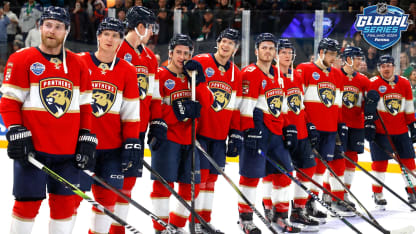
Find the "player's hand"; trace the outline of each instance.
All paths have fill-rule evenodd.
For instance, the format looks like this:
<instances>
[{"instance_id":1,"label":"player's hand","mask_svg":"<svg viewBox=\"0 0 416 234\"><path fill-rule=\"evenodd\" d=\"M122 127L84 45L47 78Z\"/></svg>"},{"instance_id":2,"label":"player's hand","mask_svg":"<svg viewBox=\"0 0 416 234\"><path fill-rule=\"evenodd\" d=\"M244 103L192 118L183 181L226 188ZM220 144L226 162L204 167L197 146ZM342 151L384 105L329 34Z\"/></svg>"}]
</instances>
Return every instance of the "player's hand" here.
<instances>
[{"instance_id":1,"label":"player's hand","mask_svg":"<svg viewBox=\"0 0 416 234\"><path fill-rule=\"evenodd\" d=\"M294 150L297 146L298 143L297 134L298 133L295 125L288 125L287 127L283 128L284 143L286 148L290 151Z\"/></svg>"},{"instance_id":2,"label":"player's hand","mask_svg":"<svg viewBox=\"0 0 416 234\"><path fill-rule=\"evenodd\" d=\"M255 128L251 128L244 131L244 145L249 149L256 150L261 149L263 138L263 132L259 129Z\"/></svg>"},{"instance_id":3,"label":"player's hand","mask_svg":"<svg viewBox=\"0 0 416 234\"><path fill-rule=\"evenodd\" d=\"M10 128L6 134L6 138L8 141L8 145L7 150L8 156L12 159L17 160L23 163L27 162L27 157L30 152L34 152L34 148L32 140L32 136L31 131L26 128L26 127L19 125L15 125L10 127Z\"/></svg>"},{"instance_id":4,"label":"player's hand","mask_svg":"<svg viewBox=\"0 0 416 234\"><path fill-rule=\"evenodd\" d=\"M90 133L90 131L85 129L81 129L79 132L79 135L76 149L75 162L75 166L80 169L82 170L86 169L91 170L93 170L95 166L96 156L95 158L96 147L98 143L98 140L95 134Z\"/></svg>"},{"instance_id":5,"label":"player's hand","mask_svg":"<svg viewBox=\"0 0 416 234\"><path fill-rule=\"evenodd\" d=\"M376 135L376 125L375 125L373 120L365 120L364 124L365 134L365 139L370 142L374 140Z\"/></svg>"},{"instance_id":6,"label":"player's hand","mask_svg":"<svg viewBox=\"0 0 416 234\"><path fill-rule=\"evenodd\" d=\"M168 127L166 123L163 119L155 119L150 122L150 123L148 135L148 139L147 144L149 145L150 149L154 151L158 149L162 143L163 142L167 140L167 131Z\"/></svg>"},{"instance_id":7,"label":"player's hand","mask_svg":"<svg viewBox=\"0 0 416 234\"><path fill-rule=\"evenodd\" d=\"M201 104L197 101L185 100L183 101L177 100L173 102L172 107L176 116L179 121L185 121L189 118L194 119L200 117Z\"/></svg>"},{"instance_id":8,"label":"player's hand","mask_svg":"<svg viewBox=\"0 0 416 234\"><path fill-rule=\"evenodd\" d=\"M184 70L187 71L192 71L190 72L196 71L196 86L200 84L199 83L205 82L205 77L202 66L198 61L194 60L189 60L184 63ZM191 74L188 73L188 77L190 83L191 81Z\"/></svg>"},{"instance_id":9,"label":"player's hand","mask_svg":"<svg viewBox=\"0 0 416 234\"><path fill-rule=\"evenodd\" d=\"M243 142L243 136L242 132L234 129L231 129L229 132L228 137L227 150L226 155L230 157L235 157L239 155Z\"/></svg>"},{"instance_id":10,"label":"player's hand","mask_svg":"<svg viewBox=\"0 0 416 234\"><path fill-rule=\"evenodd\" d=\"M410 132L410 136L412 143L416 143L416 122L414 122L408 125L408 127Z\"/></svg>"},{"instance_id":11,"label":"player's hand","mask_svg":"<svg viewBox=\"0 0 416 234\"><path fill-rule=\"evenodd\" d=\"M312 147L314 148L315 147L319 144L319 137L320 137L319 133L316 128L316 126L312 123L307 123L306 126L307 126L308 136L311 146Z\"/></svg>"},{"instance_id":12,"label":"player's hand","mask_svg":"<svg viewBox=\"0 0 416 234\"><path fill-rule=\"evenodd\" d=\"M141 154L142 149L142 145L139 138L128 138L123 144L123 146L121 154L121 161L122 171L126 171L131 167L140 163L142 159L141 158L142 152Z\"/></svg>"},{"instance_id":13,"label":"player's hand","mask_svg":"<svg viewBox=\"0 0 416 234\"><path fill-rule=\"evenodd\" d=\"M380 97L379 93L375 90L369 90L365 99L364 112L365 118L368 120L373 120L373 121L377 120L377 105L380 98Z\"/></svg>"},{"instance_id":14,"label":"player's hand","mask_svg":"<svg viewBox=\"0 0 416 234\"><path fill-rule=\"evenodd\" d=\"M341 141L343 148L343 149L345 153L347 145L348 137L348 128L345 123L339 123L338 125L338 129L337 129L339 137Z\"/></svg>"}]
</instances>

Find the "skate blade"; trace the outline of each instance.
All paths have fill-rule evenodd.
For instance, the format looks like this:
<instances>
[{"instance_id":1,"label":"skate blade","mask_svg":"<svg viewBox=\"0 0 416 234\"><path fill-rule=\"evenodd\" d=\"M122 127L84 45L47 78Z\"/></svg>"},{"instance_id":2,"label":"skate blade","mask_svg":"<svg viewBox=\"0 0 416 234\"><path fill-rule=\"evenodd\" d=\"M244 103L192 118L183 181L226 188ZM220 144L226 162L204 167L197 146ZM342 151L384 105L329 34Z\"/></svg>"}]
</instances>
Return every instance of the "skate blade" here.
<instances>
[{"instance_id":1,"label":"skate blade","mask_svg":"<svg viewBox=\"0 0 416 234\"><path fill-rule=\"evenodd\" d=\"M314 219L314 220L319 222L319 226L320 225L326 224L326 219L328 218L319 218L311 216L309 217L313 219Z\"/></svg>"},{"instance_id":2,"label":"skate blade","mask_svg":"<svg viewBox=\"0 0 416 234\"><path fill-rule=\"evenodd\" d=\"M301 232L318 232L319 230L319 225L314 226L310 225L300 224L302 223L291 222L293 226L294 226L301 229Z\"/></svg>"},{"instance_id":3,"label":"skate blade","mask_svg":"<svg viewBox=\"0 0 416 234\"><path fill-rule=\"evenodd\" d=\"M340 211L336 211L336 213L342 217L354 217L357 215L353 212L348 212ZM330 213L331 217L336 217L335 215L331 213L331 215Z\"/></svg>"},{"instance_id":4,"label":"skate blade","mask_svg":"<svg viewBox=\"0 0 416 234\"><path fill-rule=\"evenodd\" d=\"M376 204L375 209L381 211L385 211L386 209L386 205L377 205Z\"/></svg>"}]
</instances>

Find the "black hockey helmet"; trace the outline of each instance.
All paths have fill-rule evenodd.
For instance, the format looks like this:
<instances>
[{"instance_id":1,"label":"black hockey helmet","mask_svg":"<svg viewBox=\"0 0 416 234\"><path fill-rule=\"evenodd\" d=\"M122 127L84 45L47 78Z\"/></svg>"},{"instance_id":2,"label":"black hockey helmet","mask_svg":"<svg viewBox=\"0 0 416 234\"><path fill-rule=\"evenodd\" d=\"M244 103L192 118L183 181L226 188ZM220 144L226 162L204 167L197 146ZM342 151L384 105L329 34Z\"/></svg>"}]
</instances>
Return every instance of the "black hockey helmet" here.
<instances>
[{"instance_id":1,"label":"black hockey helmet","mask_svg":"<svg viewBox=\"0 0 416 234\"><path fill-rule=\"evenodd\" d=\"M119 20L111 17L107 17L102 21L100 23L97 30L96 34L97 36L103 32L105 30L110 30L118 32L120 34L120 38L123 38L124 36L124 24Z\"/></svg>"},{"instance_id":2,"label":"black hockey helmet","mask_svg":"<svg viewBox=\"0 0 416 234\"><path fill-rule=\"evenodd\" d=\"M377 63L377 67L378 67L383 64L387 63L391 63L394 67L395 64L393 63L395 62L393 57L389 54L385 54L385 55L380 56L378 61Z\"/></svg>"},{"instance_id":3,"label":"black hockey helmet","mask_svg":"<svg viewBox=\"0 0 416 234\"><path fill-rule=\"evenodd\" d=\"M145 25L146 26L150 24L156 24L156 17L154 13L152 11L145 7L141 6L134 6L130 8L129 8L126 14L127 28L129 29L133 29L139 25L141 23Z\"/></svg>"},{"instance_id":4,"label":"black hockey helmet","mask_svg":"<svg viewBox=\"0 0 416 234\"><path fill-rule=\"evenodd\" d=\"M319 42L318 49L318 54L320 50L333 51L339 52L340 50L340 46L337 40L329 38L324 38Z\"/></svg>"},{"instance_id":5,"label":"black hockey helmet","mask_svg":"<svg viewBox=\"0 0 416 234\"><path fill-rule=\"evenodd\" d=\"M295 48L291 42L287 39L282 38L278 40L277 45L278 51L285 48L288 48L293 50L293 54L295 54Z\"/></svg>"},{"instance_id":6,"label":"black hockey helmet","mask_svg":"<svg viewBox=\"0 0 416 234\"><path fill-rule=\"evenodd\" d=\"M193 43L191 39L188 35L182 34L177 34L173 36L169 43L168 50L172 52L177 45L181 45L188 46L192 54L193 50Z\"/></svg>"},{"instance_id":7,"label":"black hockey helmet","mask_svg":"<svg viewBox=\"0 0 416 234\"><path fill-rule=\"evenodd\" d=\"M349 56L352 60L355 57L364 57L364 54L361 48L352 46L349 46L348 48L347 46L341 54L341 58L346 61Z\"/></svg>"},{"instance_id":8,"label":"black hockey helmet","mask_svg":"<svg viewBox=\"0 0 416 234\"><path fill-rule=\"evenodd\" d=\"M39 25L42 25L44 21L45 20L50 19L59 21L64 23L66 28L68 28L70 25L70 16L68 12L65 8L54 6L49 6L43 10L42 15L41 14Z\"/></svg>"},{"instance_id":9,"label":"black hockey helmet","mask_svg":"<svg viewBox=\"0 0 416 234\"><path fill-rule=\"evenodd\" d=\"M221 38L226 38L232 40L238 45L240 42L240 34L238 30L237 29L229 28L225 28L227 29L223 30L217 38L216 41L219 42L223 39Z\"/></svg>"},{"instance_id":10,"label":"black hockey helmet","mask_svg":"<svg viewBox=\"0 0 416 234\"><path fill-rule=\"evenodd\" d=\"M268 41L273 42L276 48L277 48L277 40L275 36L271 33L262 33L256 37L255 43L255 47L257 50L261 42Z\"/></svg>"}]
</instances>

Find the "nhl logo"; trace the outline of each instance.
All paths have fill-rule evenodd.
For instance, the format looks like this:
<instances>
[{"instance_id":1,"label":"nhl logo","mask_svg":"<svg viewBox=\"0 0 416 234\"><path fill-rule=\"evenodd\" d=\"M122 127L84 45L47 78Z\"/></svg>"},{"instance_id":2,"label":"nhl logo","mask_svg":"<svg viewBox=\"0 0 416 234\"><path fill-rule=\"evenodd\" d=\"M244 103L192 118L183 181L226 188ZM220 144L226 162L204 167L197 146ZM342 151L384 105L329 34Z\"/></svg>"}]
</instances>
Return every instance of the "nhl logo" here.
<instances>
[{"instance_id":1,"label":"nhl logo","mask_svg":"<svg viewBox=\"0 0 416 234\"><path fill-rule=\"evenodd\" d=\"M328 108L332 106L335 100L335 94L336 86L333 84L329 82L322 82L317 84L319 85L317 86L319 97L322 103Z\"/></svg>"},{"instance_id":2,"label":"nhl logo","mask_svg":"<svg viewBox=\"0 0 416 234\"><path fill-rule=\"evenodd\" d=\"M353 86L344 86L343 97L342 96L343 105L349 109L350 109L355 106L356 106L358 100L359 94L359 89Z\"/></svg>"},{"instance_id":3,"label":"nhl logo","mask_svg":"<svg viewBox=\"0 0 416 234\"><path fill-rule=\"evenodd\" d=\"M388 12L387 9L387 4L385 3L377 3L376 7L377 6L376 12L381 15L383 15L387 13Z\"/></svg>"},{"instance_id":4,"label":"nhl logo","mask_svg":"<svg viewBox=\"0 0 416 234\"><path fill-rule=\"evenodd\" d=\"M137 75L138 85L140 93L140 98L141 100L145 99L148 93L149 84L148 71L147 67L143 66L136 66L136 71Z\"/></svg>"},{"instance_id":5,"label":"nhl logo","mask_svg":"<svg viewBox=\"0 0 416 234\"><path fill-rule=\"evenodd\" d=\"M117 87L114 85L110 83L101 81L93 81L92 84L93 90L91 107L92 105L92 112L94 116L99 117L100 117L109 112L115 101L117 92Z\"/></svg>"},{"instance_id":6,"label":"nhl logo","mask_svg":"<svg viewBox=\"0 0 416 234\"><path fill-rule=\"evenodd\" d=\"M298 89L300 88L293 88L288 90L287 91L287 104L290 110L297 115L299 115L301 110L302 99L300 90Z\"/></svg>"},{"instance_id":7,"label":"nhl logo","mask_svg":"<svg viewBox=\"0 0 416 234\"><path fill-rule=\"evenodd\" d=\"M276 89L269 90L265 93L265 97L268 105L270 115L271 114L277 118L280 116L282 108L283 99L284 93L282 89L278 88Z\"/></svg>"},{"instance_id":8,"label":"nhl logo","mask_svg":"<svg viewBox=\"0 0 416 234\"><path fill-rule=\"evenodd\" d=\"M47 111L55 117L58 118L62 117L67 111L71 103L72 98L73 94L73 84L71 81L61 78L50 78L46 79L40 80L40 88L41 100L43 104Z\"/></svg>"},{"instance_id":9,"label":"nhl logo","mask_svg":"<svg viewBox=\"0 0 416 234\"><path fill-rule=\"evenodd\" d=\"M218 112L226 108L228 105L230 101L232 92L232 87L226 83L225 82L215 81L209 81L208 86L211 91L214 95L214 101L212 105L211 106L214 111Z\"/></svg>"},{"instance_id":10,"label":"nhl logo","mask_svg":"<svg viewBox=\"0 0 416 234\"><path fill-rule=\"evenodd\" d=\"M384 98L384 104L386 109L391 115L395 116L401 111L402 103L402 98L401 94L395 93L391 93L393 94L388 94L384 95L383 100Z\"/></svg>"}]
</instances>

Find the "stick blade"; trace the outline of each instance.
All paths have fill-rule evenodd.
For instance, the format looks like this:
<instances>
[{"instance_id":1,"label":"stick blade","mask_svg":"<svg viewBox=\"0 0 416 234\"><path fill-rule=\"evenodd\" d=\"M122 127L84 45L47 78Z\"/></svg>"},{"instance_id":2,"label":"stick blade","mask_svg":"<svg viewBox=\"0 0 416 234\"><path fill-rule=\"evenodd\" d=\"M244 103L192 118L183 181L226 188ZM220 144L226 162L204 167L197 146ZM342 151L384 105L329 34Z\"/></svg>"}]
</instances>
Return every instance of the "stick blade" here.
<instances>
[{"instance_id":1,"label":"stick blade","mask_svg":"<svg viewBox=\"0 0 416 234\"><path fill-rule=\"evenodd\" d=\"M393 234L410 234L415 232L415 230L414 226L409 225L409 226L402 228L394 230L391 230L390 233Z\"/></svg>"}]
</instances>

